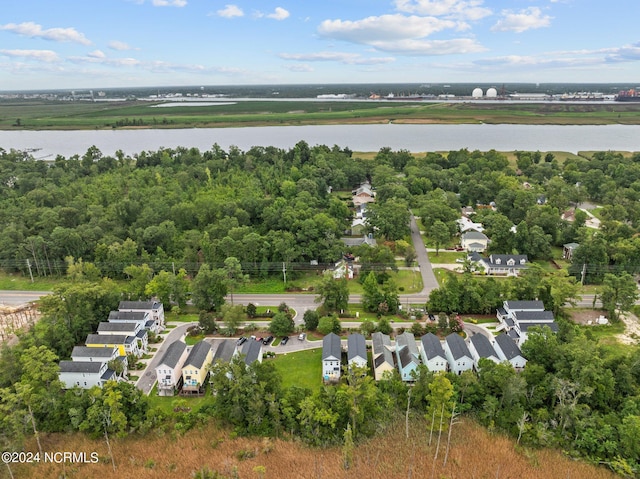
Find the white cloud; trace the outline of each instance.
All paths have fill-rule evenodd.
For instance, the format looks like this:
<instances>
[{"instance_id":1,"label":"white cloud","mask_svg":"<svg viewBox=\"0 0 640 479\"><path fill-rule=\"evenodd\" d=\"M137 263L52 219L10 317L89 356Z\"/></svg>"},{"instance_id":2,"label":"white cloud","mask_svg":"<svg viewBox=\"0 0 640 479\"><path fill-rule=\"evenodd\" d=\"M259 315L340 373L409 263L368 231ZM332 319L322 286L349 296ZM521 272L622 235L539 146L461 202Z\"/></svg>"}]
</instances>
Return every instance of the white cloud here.
<instances>
[{"instance_id":1,"label":"white cloud","mask_svg":"<svg viewBox=\"0 0 640 479\"><path fill-rule=\"evenodd\" d=\"M289 11L281 7L276 7L274 12L272 13L267 15L267 18L269 18L277 20L283 20L289 17L290 15Z\"/></svg>"},{"instance_id":2,"label":"white cloud","mask_svg":"<svg viewBox=\"0 0 640 479\"><path fill-rule=\"evenodd\" d=\"M126 51L134 49L126 43L121 41L113 40L108 43L108 47L111 49L118 51Z\"/></svg>"},{"instance_id":3,"label":"white cloud","mask_svg":"<svg viewBox=\"0 0 640 479\"><path fill-rule=\"evenodd\" d=\"M288 65L286 68L290 71L295 72L306 73L315 72L314 68L307 64L294 64L292 65Z\"/></svg>"},{"instance_id":4,"label":"white cloud","mask_svg":"<svg viewBox=\"0 0 640 479\"><path fill-rule=\"evenodd\" d=\"M320 52L301 54L282 53L278 56L286 60L319 62L320 61L331 61L345 64L368 65L393 62L396 59L389 57L363 57L359 54L342 52Z\"/></svg>"},{"instance_id":5,"label":"white cloud","mask_svg":"<svg viewBox=\"0 0 640 479\"><path fill-rule=\"evenodd\" d=\"M503 10L501 13L503 18L498 21L491 29L493 31L509 31L519 33L529 30L550 26L552 17L548 15L543 15L539 7L530 7L516 13L510 10Z\"/></svg>"},{"instance_id":6,"label":"white cloud","mask_svg":"<svg viewBox=\"0 0 640 479\"><path fill-rule=\"evenodd\" d=\"M467 38L459 38L448 40L432 40L408 39L388 42L370 43L377 49L394 53L408 55L424 55L428 56L475 53L487 50L473 39Z\"/></svg>"},{"instance_id":7,"label":"white cloud","mask_svg":"<svg viewBox=\"0 0 640 479\"><path fill-rule=\"evenodd\" d=\"M170 6L179 7L183 7L187 5L187 1L185 0L152 0L152 5L155 6L161 7Z\"/></svg>"},{"instance_id":8,"label":"white cloud","mask_svg":"<svg viewBox=\"0 0 640 479\"><path fill-rule=\"evenodd\" d=\"M624 46L616 49L608 54L605 58L607 62L634 62L640 60L640 42L632 45Z\"/></svg>"},{"instance_id":9,"label":"white cloud","mask_svg":"<svg viewBox=\"0 0 640 479\"><path fill-rule=\"evenodd\" d=\"M22 49L9 50L1 49L0 54L10 57L14 57L30 59L43 62L55 62L59 60L59 58L56 52L49 50L20 50Z\"/></svg>"},{"instance_id":10,"label":"white cloud","mask_svg":"<svg viewBox=\"0 0 640 479\"><path fill-rule=\"evenodd\" d=\"M75 63L87 63L100 64L114 66L123 66L128 67L140 65L142 62L134 58L109 58L105 53L100 50L96 50L89 53L85 56L74 56L68 57L68 61Z\"/></svg>"},{"instance_id":11,"label":"white cloud","mask_svg":"<svg viewBox=\"0 0 640 479\"><path fill-rule=\"evenodd\" d=\"M443 16L471 20L478 20L492 14L492 11L488 8L483 7L483 0L395 0L395 5L397 10L402 12L423 15Z\"/></svg>"},{"instance_id":12,"label":"white cloud","mask_svg":"<svg viewBox=\"0 0 640 479\"><path fill-rule=\"evenodd\" d=\"M217 10L218 17L219 16L226 18L242 17L244 14L243 10L236 5L231 4L227 4L224 9Z\"/></svg>"},{"instance_id":13,"label":"white cloud","mask_svg":"<svg viewBox=\"0 0 640 479\"><path fill-rule=\"evenodd\" d=\"M0 29L32 38L40 38L53 41L62 42L71 42L78 43L89 46L92 42L74 28L57 28L43 29L42 26L33 22L24 22L19 24L10 23L5 25L1 25Z\"/></svg>"},{"instance_id":14,"label":"white cloud","mask_svg":"<svg viewBox=\"0 0 640 479\"><path fill-rule=\"evenodd\" d=\"M106 58L106 55L100 50L96 50L94 51L89 53L87 56L94 58L100 58L98 59Z\"/></svg>"}]
</instances>

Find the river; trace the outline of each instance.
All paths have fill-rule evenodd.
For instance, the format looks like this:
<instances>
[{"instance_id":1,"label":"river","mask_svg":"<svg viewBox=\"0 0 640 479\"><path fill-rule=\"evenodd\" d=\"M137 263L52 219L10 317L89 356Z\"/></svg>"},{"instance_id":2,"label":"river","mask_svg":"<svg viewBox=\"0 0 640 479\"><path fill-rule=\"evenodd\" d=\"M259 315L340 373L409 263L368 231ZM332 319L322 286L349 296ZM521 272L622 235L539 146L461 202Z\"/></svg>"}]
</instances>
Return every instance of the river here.
<instances>
[{"instance_id":1,"label":"river","mask_svg":"<svg viewBox=\"0 0 640 479\"><path fill-rule=\"evenodd\" d=\"M503 151L525 150L530 151L565 151L569 152L617 150L624 151L640 151L640 126L630 125L581 126L484 124L442 125L418 125L384 124L380 125L340 125L186 129L95 130L55 131L0 131L0 149L34 149L34 157L51 160L60 155L67 157L84 154L93 144L105 155L113 155L118 149L130 155L143 151L156 150L160 148L195 147L206 152L215 142L227 151L232 144L245 151L254 146L271 146L288 149L303 139L310 145L324 144L330 146L347 147L355 151L377 151L381 148L404 149L414 152L457 150L463 148L485 151L492 149Z\"/></svg>"}]
</instances>

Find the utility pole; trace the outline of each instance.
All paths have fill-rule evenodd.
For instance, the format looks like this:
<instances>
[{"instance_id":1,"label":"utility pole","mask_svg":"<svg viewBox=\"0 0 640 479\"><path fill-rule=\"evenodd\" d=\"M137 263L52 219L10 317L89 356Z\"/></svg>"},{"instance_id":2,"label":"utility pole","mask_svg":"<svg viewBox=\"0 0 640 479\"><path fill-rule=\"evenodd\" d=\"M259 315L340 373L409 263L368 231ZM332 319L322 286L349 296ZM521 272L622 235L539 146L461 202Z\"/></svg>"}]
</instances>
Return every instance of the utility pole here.
<instances>
[{"instance_id":1,"label":"utility pole","mask_svg":"<svg viewBox=\"0 0 640 479\"><path fill-rule=\"evenodd\" d=\"M586 263L584 263L583 266L581 276L581 285L584 285L586 274Z\"/></svg>"},{"instance_id":2,"label":"utility pole","mask_svg":"<svg viewBox=\"0 0 640 479\"><path fill-rule=\"evenodd\" d=\"M33 277L30 263L29 259L26 259L26 262L28 267L31 280L32 284L34 281Z\"/></svg>"},{"instance_id":3,"label":"utility pole","mask_svg":"<svg viewBox=\"0 0 640 479\"><path fill-rule=\"evenodd\" d=\"M282 268L284 281L285 287L286 285L286 263L284 262L282 264Z\"/></svg>"}]
</instances>

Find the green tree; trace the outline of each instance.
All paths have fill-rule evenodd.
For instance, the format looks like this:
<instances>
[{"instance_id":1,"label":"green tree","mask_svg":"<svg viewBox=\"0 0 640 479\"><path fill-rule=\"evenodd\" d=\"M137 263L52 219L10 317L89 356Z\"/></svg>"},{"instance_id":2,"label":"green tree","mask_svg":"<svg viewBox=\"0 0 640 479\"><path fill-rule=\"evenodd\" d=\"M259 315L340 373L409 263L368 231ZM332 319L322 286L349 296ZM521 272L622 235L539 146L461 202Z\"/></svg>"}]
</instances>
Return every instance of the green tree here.
<instances>
[{"instance_id":1,"label":"green tree","mask_svg":"<svg viewBox=\"0 0 640 479\"><path fill-rule=\"evenodd\" d=\"M388 318L383 316L379 320L376 328L378 332L389 335L393 331L393 327L392 327Z\"/></svg>"},{"instance_id":2,"label":"green tree","mask_svg":"<svg viewBox=\"0 0 640 479\"><path fill-rule=\"evenodd\" d=\"M389 240L395 240L400 239L410 233L409 224L410 214L407 205L404 201L396 199L391 199L383 203L374 203L369 205L367 212L367 217L366 221L371 232L378 234Z\"/></svg>"},{"instance_id":3,"label":"green tree","mask_svg":"<svg viewBox=\"0 0 640 479\"><path fill-rule=\"evenodd\" d=\"M625 272L617 276L609 273L605 274L601 296L603 306L608 312L612 319L618 319L618 312L623 314L631 310L638 298L638 289L634 277Z\"/></svg>"},{"instance_id":4,"label":"green tree","mask_svg":"<svg viewBox=\"0 0 640 479\"><path fill-rule=\"evenodd\" d=\"M227 257L224 262L224 270L226 277L226 282L228 290L230 295L231 303L233 306L233 292L238 285L247 281L248 277L247 275L243 274L242 269L241 263L237 258L233 257Z\"/></svg>"},{"instance_id":5,"label":"green tree","mask_svg":"<svg viewBox=\"0 0 640 479\"><path fill-rule=\"evenodd\" d=\"M337 311L348 309L349 293L348 286L346 278L334 279L331 272L327 272L317 288L318 296L315 302L322 302L323 306L326 311Z\"/></svg>"},{"instance_id":6,"label":"green tree","mask_svg":"<svg viewBox=\"0 0 640 479\"><path fill-rule=\"evenodd\" d=\"M332 315L333 316L327 316L320 318L317 329L321 334L326 335L332 332L339 335L342 329L342 326L338 318Z\"/></svg>"},{"instance_id":7,"label":"green tree","mask_svg":"<svg viewBox=\"0 0 640 479\"><path fill-rule=\"evenodd\" d=\"M192 283L192 299L195 306L201 310L213 311L218 310L224 305L225 297L227 293L226 274L223 270L219 269L212 270L208 264L205 263L201 265L198 273Z\"/></svg>"},{"instance_id":8,"label":"green tree","mask_svg":"<svg viewBox=\"0 0 640 479\"><path fill-rule=\"evenodd\" d=\"M293 332L295 328L295 324L290 314L283 312L278 312L272 317L269 327L269 331L277 336L287 336Z\"/></svg>"},{"instance_id":9,"label":"green tree","mask_svg":"<svg viewBox=\"0 0 640 479\"><path fill-rule=\"evenodd\" d=\"M133 300L142 300L149 299L145 291L146 286L151 280L153 276L153 269L146 264L143 264L139 266L133 264L126 267L123 271L129 280L129 283L127 289L129 298Z\"/></svg>"},{"instance_id":10,"label":"green tree","mask_svg":"<svg viewBox=\"0 0 640 479\"><path fill-rule=\"evenodd\" d=\"M156 274L153 278L145 287L145 294L149 297L157 297L163 304L167 310L171 310L171 300L172 290L173 274L163 270Z\"/></svg>"},{"instance_id":11,"label":"green tree","mask_svg":"<svg viewBox=\"0 0 640 479\"><path fill-rule=\"evenodd\" d=\"M436 373L429 384L429 392L426 397L427 403L427 408L425 416L433 431L434 425L439 424L442 430L446 430L448 426L448 422L451 417L451 413L454 403L454 389L452 384L444 373Z\"/></svg>"},{"instance_id":12,"label":"green tree","mask_svg":"<svg viewBox=\"0 0 640 479\"><path fill-rule=\"evenodd\" d=\"M226 331L229 336L235 335L238 329L244 320L245 316L244 309L242 305L236 305L234 306L226 304L222 306L221 312L222 314L222 319L226 327Z\"/></svg>"},{"instance_id":13,"label":"green tree","mask_svg":"<svg viewBox=\"0 0 640 479\"><path fill-rule=\"evenodd\" d=\"M320 318L320 314L315 310L306 310L303 316L303 320L305 325L305 328L310 331L314 331L318 327L318 323Z\"/></svg>"},{"instance_id":14,"label":"green tree","mask_svg":"<svg viewBox=\"0 0 640 479\"><path fill-rule=\"evenodd\" d=\"M370 312L377 312L379 306L384 300L384 296L380 291L375 273L372 270L366 277L363 283L362 305L364 310Z\"/></svg>"},{"instance_id":15,"label":"green tree","mask_svg":"<svg viewBox=\"0 0 640 479\"><path fill-rule=\"evenodd\" d=\"M451 238L451 234L449 229L441 220L437 220L429 227L429 234L430 238L434 241L435 245L436 253L436 257L439 253L440 246L447 244Z\"/></svg>"}]
</instances>

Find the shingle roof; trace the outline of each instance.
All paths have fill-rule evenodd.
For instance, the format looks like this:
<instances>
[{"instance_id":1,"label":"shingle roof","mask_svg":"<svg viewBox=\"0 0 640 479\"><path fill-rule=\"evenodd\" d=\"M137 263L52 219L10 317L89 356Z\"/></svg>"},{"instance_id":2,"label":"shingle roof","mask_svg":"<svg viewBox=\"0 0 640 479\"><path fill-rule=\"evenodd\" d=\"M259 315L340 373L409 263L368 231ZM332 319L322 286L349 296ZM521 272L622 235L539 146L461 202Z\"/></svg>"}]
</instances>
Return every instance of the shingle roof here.
<instances>
[{"instance_id":1,"label":"shingle roof","mask_svg":"<svg viewBox=\"0 0 640 479\"><path fill-rule=\"evenodd\" d=\"M71 356L72 358L77 357L87 357L106 358L110 358L113 354L114 348L101 348L81 346L77 346L73 348Z\"/></svg>"},{"instance_id":2,"label":"shingle roof","mask_svg":"<svg viewBox=\"0 0 640 479\"><path fill-rule=\"evenodd\" d=\"M263 343L261 341L249 339L241 347L241 353L245 356L244 361L246 365L249 365L258 359L262 352L262 347Z\"/></svg>"},{"instance_id":3,"label":"shingle roof","mask_svg":"<svg viewBox=\"0 0 640 479\"><path fill-rule=\"evenodd\" d=\"M385 363L389 364L391 367L395 367L395 356L389 348L391 345L390 336L377 332L372 334L374 361L374 367L376 369Z\"/></svg>"},{"instance_id":4,"label":"shingle roof","mask_svg":"<svg viewBox=\"0 0 640 479\"><path fill-rule=\"evenodd\" d=\"M390 346L391 344L389 336L379 332L372 333L372 339L373 351L374 355L378 355L382 353L383 349L386 349L385 346Z\"/></svg>"},{"instance_id":5,"label":"shingle roof","mask_svg":"<svg viewBox=\"0 0 640 479\"><path fill-rule=\"evenodd\" d=\"M160 362L157 366L165 365L171 368L175 368L187 347L185 343L181 341L175 341L168 347Z\"/></svg>"},{"instance_id":6,"label":"shingle roof","mask_svg":"<svg viewBox=\"0 0 640 479\"><path fill-rule=\"evenodd\" d=\"M140 311L136 311L132 312L128 311L110 311L108 318L109 321L114 320L142 321L147 317L148 313Z\"/></svg>"},{"instance_id":7,"label":"shingle roof","mask_svg":"<svg viewBox=\"0 0 640 479\"><path fill-rule=\"evenodd\" d=\"M482 334L476 334L470 337L470 341L478 354L480 358L488 358L493 357L497 358L497 354L494 348L491 344L488 338Z\"/></svg>"},{"instance_id":8,"label":"shingle roof","mask_svg":"<svg viewBox=\"0 0 640 479\"><path fill-rule=\"evenodd\" d=\"M228 362L231 360L236 349L236 341L229 339L225 339L219 343L213 357L213 362L219 361Z\"/></svg>"},{"instance_id":9,"label":"shingle roof","mask_svg":"<svg viewBox=\"0 0 640 479\"><path fill-rule=\"evenodd\" d=\"M204 341L200 341L193 346L184 364L185 366L190 365L200 369L203 366L211 347L209 343Z\"/></svg>"},{"instance_id":10,"label":"shingle roof","mask_svg":"<svg viewBox=\"0 0 640 479\"><path fill-rule=\"evenodd\" d=\"M366 340L362 334L355 333L349 335L347 339L347 349L348 361L352 360L359 357L367 361Z\"/></svg>"},{"instance_id":11,"label":"shingle roof","mask_svg":"<svg viewBox=\"0 0 640 479\"><path fill-rule=\"evenodd\" d=\"M518 340L520 337L519 335L515 329L512 329L507 332L507 333L510 338L514 340Z\"/></svg>"},{"instance_id":12,"label":"shingle roof","mask_svg":"<svg viewBox=\"0 0 640 479\"><path fill-rule=\"evenodd\" d=\"M432 333L429 333L421 337L422 346L426 357L428 361L437 357L446 358L445 353L441 343L437 336Z\"/></svg>"},{"instance_id":13,"label":"shingle roof","mask_svg":"<svg viewBox=\"0 0 640 479\"><path fill-rule=\"evenodd\" d=\"M405 332L396 336L396 347L400 349L408 348L409 352L412 354L417 355L419 354L416 343L415 338L413 334L409 332Z\"/></svg>"},{"instance_id":14,"label":"shingle roof","mask_svg":"<svg viewBox=\"0 0 640 479\"><path fill-rule=\"evenodd\" d=\"M334 333L330 333L323 338L323 343L322 358L323 360L327 359L332 358L339 360L341 359L341 342L340 337Z\"/></svg>"},{"instance_id":15,"label":"shingle roof","mask_svg":"<svg viewBox=\"0 0 640 479\"><path fill-rule=\"evenodd\" d=\"M471 355L465 342L459 334L452 333L446 337L445 340L451 352L454 359L455 360L459 359L465 356L471 358Z\"/></svg>"},{"instance_id":16,"label":"shingle roof","mask_svg":"<svg viewBox=\"0 0 640 479\"><path fill-rule=\"evenodd\" d=\"M107 369L101 377L101 380L105 381L113 379L115 379L115 371L111 370L112 369Z\"/></svg>"},{"instance_id":17,"label":"shingle roof","mask_svg":"<svg viewBox=\"0 0 640 479\"><path fill-rule=\"evenodd\" d=\"M507 359L510 360L518 356L522 356L521 351L515 342L506 334L502 333L495 338L496 343Z\"/></svg>"},{"instance_id":18,"label":"shingle roof","mask_svg":"<svg viewBox=\"0 0 640 479\"><path fill-rule=\"evenodd\" d=\"M541 322L554 321L554 315L552 311L514 311L513 315L515 320L519 322L523 321L532 322Z\"/></svg>"},{"instance_id":19,"label":"shingle roof","mask_svg":"<svg viewBox=\"0 0 640 479\"><path fill-rule=\"evenodd\" d=\"M469 231L467 232L462 234L462 240L488 240L488 237L483 233L476 231Z\"/></svg>"},{"instance_id":20,"label":"shingle roof","mask_svg":"<svg viewBox=\"0 0 640 479\"><path fill-rule=\"evenodd\" d=\"M506 301L505 304L506 308L510 311L535 310L544 310L544 303L538 300L532 301L526 300L528 301Z\"/></svg>"},{"instance_id":21,"label":"shingle roof","mask_svg":"<svg viewBox=\"0 0 640 479\"><path fill-rule=\"evenodd\" d=\"M119 310L147 310L158 309L163 304L158 301L121 301L119 304Z\"/></svg>"},{"instance_id":22,"label":"shingle roof","mask_svg":"<svg viewBox=\"0 0 640 479\"><path fill-rule=\"evenodd\" d=\"M135 323L130 323L126 322L122 323L116 322L100 322L97 329L98 332L111 332L115 333L122 332L128 332L133 333L137 326Z\"/></svg>"},{"instance_id":23,"label":"shingle roof","mask_svg":"<svg viewBox=\"0 0 640 479\"><path fill-rule=\"evenodd\" d=\"M91 361L60 361L60 372L77 373L99 373L102 368L104 363Z\"/></svg>"},{"instance_id":24,"label":"shingle roof","mask_svg":"<svg viewBox=\"0 0 640 479\"><path fill-rule=\"evenodd\" d=\"M127 341L130 336L124 335L109 335L89 334L87 336L85 344L126 344L132 341Z\"/></svg>"},{"instance_id":25,"label":"shingle roof","mask_svg":"<svg viewBox=\"0 0 640 479\"><path fill-rule=\"evenodd\" d=\"M399 364L402 369L406 367L411 364L415 364L416 366L420 364L420 360L416 355L412 353L408 347L403 347L398 352Z\"/></svg>"}]
</instances>

